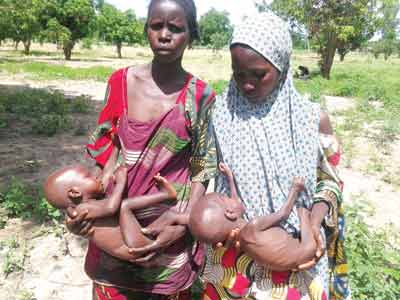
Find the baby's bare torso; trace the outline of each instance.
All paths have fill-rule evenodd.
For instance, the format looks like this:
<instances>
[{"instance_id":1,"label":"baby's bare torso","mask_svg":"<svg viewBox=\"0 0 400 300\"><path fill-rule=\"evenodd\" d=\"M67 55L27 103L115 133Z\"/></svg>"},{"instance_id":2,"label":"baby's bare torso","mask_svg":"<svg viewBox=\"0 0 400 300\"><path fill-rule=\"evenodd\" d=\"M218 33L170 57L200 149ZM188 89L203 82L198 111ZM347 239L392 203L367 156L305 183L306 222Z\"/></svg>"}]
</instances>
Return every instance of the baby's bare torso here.
<instances>
[{"instance_id":1,"label":"baby's bare torso","mask_svg":"<svg viewBox=\"0 0 400 300\"><path fill-rule=\"evenodd\" d=\"M263 231L257 231L252 229L251 226L246 226L240 233L240 238L241 248L252 258L261 265L265 266L272 270L279 271L285 271L294 269L298 267L299 258L302 257L303 250L299 239L294 238L283 229L277 226L275 226Z\"/></svg>"}]
</instances>

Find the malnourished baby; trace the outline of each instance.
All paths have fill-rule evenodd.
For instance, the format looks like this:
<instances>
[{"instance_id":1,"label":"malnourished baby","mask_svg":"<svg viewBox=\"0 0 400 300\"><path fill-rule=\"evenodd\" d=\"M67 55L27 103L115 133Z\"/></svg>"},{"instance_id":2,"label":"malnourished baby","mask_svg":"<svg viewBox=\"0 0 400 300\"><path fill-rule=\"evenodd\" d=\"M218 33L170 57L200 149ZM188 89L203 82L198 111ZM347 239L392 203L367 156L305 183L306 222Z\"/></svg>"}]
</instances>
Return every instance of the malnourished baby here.
<instances>
[{"instance_id":1,"label":"malnourished baby","mask_svg":"<svg viewBox=\"0 0 400 300\"><path fill-rule=\"evenodd\" d=\"M90 238L98 247L113 256L125 260L131 260L135 258L129 249L134 248L142 247L155 242L144 235L141 230L142 229L134 214L134 210L141 209L168 200L176 200L176 191L168 181L163 177L159 175L155 176L154 179L160 190L157 194L139 196L122 200L122 196L124 191L127 178L127 168L121 165L114 173L115 183L112 194L108 198L104 198L104 190L100 181L96 177L92 176L86 168L80 165L70 166L63 168L51 174L46 180L44 184L45 195L48 202L57 208L64 209L68 207L72 207L79 213L86 213L85 219L95 219L93 226L94 230ZM119 210L119 221L116 215Z\"/></svg>"},{"instance_id":2,"label":"malnourished baby","mask_svg":"<svg viewBox=\"0 0 400 300\"><path fill-rule=\"evenodd\" d=\"M244 210L237 209L241 204L237 194L232 172L226 165L220 163L220 170L228 179L231 192L231 197L216 193L207 194L193 205L189 219L189 228L193 235L199 240L210 244L225 241L232 230L239 228L239 238L241 249L260 264L266 266L271 270L280 271L294 270L313 259L316 252L316 244L310 224L310 213L305 207L298 207L297 209L300 220L301 239L294 238L278 225L287 219L293 208L299 194L304 188L304 180L295 176L286 202L280 210L269 215L256 218L249 223L240 217Z\"/></svg>"}]
</instances>

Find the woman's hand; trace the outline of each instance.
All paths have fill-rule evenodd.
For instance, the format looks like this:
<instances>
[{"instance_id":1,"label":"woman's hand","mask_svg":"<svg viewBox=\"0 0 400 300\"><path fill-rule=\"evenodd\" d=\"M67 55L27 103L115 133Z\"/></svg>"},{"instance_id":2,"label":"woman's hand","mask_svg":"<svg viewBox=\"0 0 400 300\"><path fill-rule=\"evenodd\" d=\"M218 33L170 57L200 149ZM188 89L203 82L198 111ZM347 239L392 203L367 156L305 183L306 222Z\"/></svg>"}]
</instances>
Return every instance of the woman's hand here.
<instances>
[{"instance_id":1,"label":"woman's hand","mask_svg":"<svg viewBox=\"0 0 400 300\"><path fill-rule=\"evenodd\" d=\"M92 228L93 222L93 220L85 220L88 211L82 211L78 212L75 208L71 207L67 207L67 216L65 222L67 229L71 232L76 235L82 236L86 238L90 237L94 232L94 229Z\"/></svg>"},{"instance_id":2,"label":"woman's hand","mask_svg":"<svg viewBox=\"0 0 400 300\"><path fill-rule=\"evenodd\" d=\"M139 258L132 259L132 262L137 263L145 263L151 260L156 254L161 253L168 247L174 243L179 239L185 235L186 231L186 227L182 225L171 225L163 228L156 238L153 242L143 247L139 248L132 248L128 251L135 257L141 257Z\"/></svg>"},{"instance_id":3,"label":"woman's hand","mask_svg":"<svg viewBox=\"0 0 400 300\"><path fill-rule=\"evenodd\" d=\"M221 242L218 242L215 246L216 248L220 248L223 247L227 249L232 247L233 246L237 249L239 250L240 248L239 235L240 230L239 228L235 228L229 233L228 237L225 241Z\"/></svg>"}]
</instances>

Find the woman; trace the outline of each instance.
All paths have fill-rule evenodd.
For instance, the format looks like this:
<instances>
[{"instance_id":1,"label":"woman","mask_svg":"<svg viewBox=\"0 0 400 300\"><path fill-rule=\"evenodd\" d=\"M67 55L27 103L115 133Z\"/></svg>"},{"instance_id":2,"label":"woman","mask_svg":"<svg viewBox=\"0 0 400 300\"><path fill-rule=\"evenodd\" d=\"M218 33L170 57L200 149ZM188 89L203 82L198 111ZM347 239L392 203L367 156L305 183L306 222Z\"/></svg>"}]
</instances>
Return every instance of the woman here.
<instances>
[{"instance_id":1,"label":"woman","mask_svg":"<svg viewBox=\"0 0 400 300\"><path fill-rule=\"evenodd\" d=\"M105 187L111 178L119 155L128 168L126 198L157 193L158 189L153 178L158 174L164 177L173 185L177 192L177 202L165 203L135 212L136 217L142 226L146 226L161 216L174 212L188 213L191 204L203 195L209 179L214 177L216 169L215 147L209 119L214 101L214 93L206 84L184 70L182 66L182 57L185 50L198 36L195 6L193 0L154 0L149 3L148 16L145 29L149 43L154 55L152 62L148 65L128 67L115 72L109 80L106 104L100 115L94 143L88 146L89 153L103 169L101 177ZM204 258L204 251L194 243L185 226L179 225L164 226L151 244L143 249L136 249L135 255L145 253L144 257L129 262L116 259L90 243L86 260L85 270L94 283L93 299L100 300L190 299L189 288L197 276ZM82 217L72 213L68 222L72 231L82 234L88 233L90 224L81 223Z\"/></svg>"},{"instance_id":2,"label":"woman","mask_svg":"<svg viewBox=\"0 0 400 300\"><path fill-rule=\"evenodd\" d=\"M219 158L232 169L240 197L246 209L245 217L250 221L255 217L277 211L285 201L294 175L305 178L306 192L300 196L300 200L312 209L311 218L315 237L320 242L315 260L302 269L315 265L305 271L272 272L257 265L251 258L232 247L209 248L203 278L206 284L203 298L212 300L227 299L344 299L348 295L346 274L347 266L343 251L343 217L340 179L336 176L334 167L338 162L338 144L333 135L329 119L320 109L318 105L303 99L294 88L290 71L291 37L287 27L281 19L271 12L249 18L235 29L230 47L232 61L233 77L227 90L217 101L213 117ZM300 235L297 215L293 212L282 226L295 237ZM217 176L216 192L229 193L229 187L224 176ZM327 254L322 255L324 246L328 248Z\"/></svg>"}]
</instances>

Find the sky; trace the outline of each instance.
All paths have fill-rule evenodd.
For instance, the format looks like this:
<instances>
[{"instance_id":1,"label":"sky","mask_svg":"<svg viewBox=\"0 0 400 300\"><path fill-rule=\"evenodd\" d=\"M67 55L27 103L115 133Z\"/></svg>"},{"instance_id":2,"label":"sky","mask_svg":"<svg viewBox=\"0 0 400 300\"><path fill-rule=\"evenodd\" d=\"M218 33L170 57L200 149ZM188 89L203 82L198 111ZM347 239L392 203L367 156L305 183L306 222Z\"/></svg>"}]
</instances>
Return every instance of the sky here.
<instances>
[{"instance_id":1,"label":"sky","mask_svg":"<svg viewBox=\"0 0 400 300\"><path fill-rule=\"evenodd\" d=\"M219 11L226 10L229 14L230 19L232 24L236 24L241 21L242 17L246 15L250 15L256 11L255 7L252 0L195 0L197 8L198 18L209 10L209 9L214 8ZM133 9L138 17L145 17L147 12L147 7L150 0L106 0L106 2L112 4L121 10Z\"/></svg>"}]
</instances>

